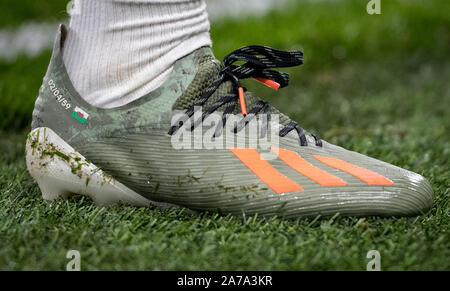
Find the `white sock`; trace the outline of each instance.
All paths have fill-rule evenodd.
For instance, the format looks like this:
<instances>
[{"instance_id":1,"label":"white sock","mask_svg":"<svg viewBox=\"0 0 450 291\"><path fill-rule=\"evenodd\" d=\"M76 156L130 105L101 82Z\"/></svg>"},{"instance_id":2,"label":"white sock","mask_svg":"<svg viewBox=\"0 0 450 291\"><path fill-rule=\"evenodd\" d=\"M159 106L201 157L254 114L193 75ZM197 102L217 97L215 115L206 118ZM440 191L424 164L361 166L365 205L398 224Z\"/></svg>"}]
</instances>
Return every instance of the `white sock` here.
<instances>
[{"instance_id":1,"label":"white sock","mask_svg":"<svg viewBox=\"0 0 450 291\"><path fill-rule=\"evenodd\" d=\"M173 63L182 57L203 46L212 46L209 34L209 23L204 0L75 0L70 22L69 32L64 48L63 58L71 80L75 88L86 101L92 105L104 108L111 108L126 104L143 96L159 87L166 79L172 70Z\"/></svg>"}]
</instances>

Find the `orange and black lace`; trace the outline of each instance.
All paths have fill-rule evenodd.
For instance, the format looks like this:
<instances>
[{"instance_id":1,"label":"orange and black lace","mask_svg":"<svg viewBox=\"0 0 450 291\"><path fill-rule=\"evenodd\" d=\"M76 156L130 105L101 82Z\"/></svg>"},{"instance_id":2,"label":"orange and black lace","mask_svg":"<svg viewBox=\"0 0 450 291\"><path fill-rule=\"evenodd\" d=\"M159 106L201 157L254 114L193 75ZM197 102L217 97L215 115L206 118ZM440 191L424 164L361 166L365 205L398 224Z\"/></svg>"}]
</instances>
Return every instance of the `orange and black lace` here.
<instances>
[{"instance_id":1,"label":"orange and black lace","mask_svg":"<svg viewBox=\"0 0 450 291\"><path fill-rule=\"evenodd\" d=\"M270 110L269 103L262 101L257 102L250 111L247 112L245 97L245 88L241 86L240 80L250 78L252 78L276 90L285 87L289 84L289 74L275 70L272 68L291 67L303 64L303 53L300 51L285 51L277 50L266 46L250 45L236 50L227 55L224 59L224 68L220 71L218 79L213 82L204 92L196 103L187 109L185 117L177 121L176 125L172 126L169 133L171 135L184 125L183 124L194 115L195 108L200 108L205 104L222 83L229 81L233 82L234 88L233 93L223 96L218 100L203 113L201 118L192 124L191 131L209 115L222 106L226 105L223 115L222 126L217 128L214 136L220 135L223 127L225 126L227 120L227 116L233 112L239 101L241 110L244 117L240 126L235 127L234 132L238 132L256 115L262 110L267 117L266 121L267 127ZM300 145L304 146L308 145L305 132L296 122L292 121L280 131L279 135L283 137L293 130L296 130L300 139ZM322 142L318 136L311 134L314 137L316 146L322 146ZM245 62L241 65L234 64L237 62Z\"/></svg>"}]
</instances>

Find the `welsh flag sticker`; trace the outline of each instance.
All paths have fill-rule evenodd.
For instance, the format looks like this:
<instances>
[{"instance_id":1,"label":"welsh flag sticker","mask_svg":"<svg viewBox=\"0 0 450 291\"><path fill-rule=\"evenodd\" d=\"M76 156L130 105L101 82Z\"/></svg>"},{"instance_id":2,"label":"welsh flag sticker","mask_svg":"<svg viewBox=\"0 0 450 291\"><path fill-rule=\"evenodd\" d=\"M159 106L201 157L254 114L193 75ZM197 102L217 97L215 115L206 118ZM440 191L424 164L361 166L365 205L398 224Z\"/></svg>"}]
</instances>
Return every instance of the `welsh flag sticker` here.
<instances>
[{"instance_id":1,"label":"welsh flag sticker","mask_svg":"<svg viewBox=\"0 0 450 291\"><path fill-rule=\"evenodd\" d=\"M89 116L85 111L80 108L76 106L72 114L73 117L83 124L84 124Z\"/></svg>"}]
</instances>

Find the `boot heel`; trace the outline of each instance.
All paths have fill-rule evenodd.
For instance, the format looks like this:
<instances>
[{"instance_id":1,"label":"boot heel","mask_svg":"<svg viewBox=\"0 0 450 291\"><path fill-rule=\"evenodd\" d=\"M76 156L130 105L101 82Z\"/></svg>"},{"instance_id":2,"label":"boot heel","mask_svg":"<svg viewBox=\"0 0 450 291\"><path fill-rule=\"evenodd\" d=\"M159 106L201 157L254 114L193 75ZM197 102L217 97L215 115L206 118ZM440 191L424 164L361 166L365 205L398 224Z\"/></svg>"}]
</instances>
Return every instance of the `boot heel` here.
<instances>
[{"instance_id":1,"label":"boot heel","mask_svg":"<svg viewBox=\"0 0 450 291\"><path fill-rule=\"evenodd\" d=\"M66 198L73 194L79 194L88 196L98 204L103 205L107 205L122 201L126 203L138 206L147 206L151 205L151 201L136 193L105 173L93 164L87 161L80 153L76 151L53 131L49 128L42 127L34 129L29 135L26 142L26 161L28 171L38 184L42 193L43 199L48 200L53 200L61 197Z\"/></svg>"}]
</instances>

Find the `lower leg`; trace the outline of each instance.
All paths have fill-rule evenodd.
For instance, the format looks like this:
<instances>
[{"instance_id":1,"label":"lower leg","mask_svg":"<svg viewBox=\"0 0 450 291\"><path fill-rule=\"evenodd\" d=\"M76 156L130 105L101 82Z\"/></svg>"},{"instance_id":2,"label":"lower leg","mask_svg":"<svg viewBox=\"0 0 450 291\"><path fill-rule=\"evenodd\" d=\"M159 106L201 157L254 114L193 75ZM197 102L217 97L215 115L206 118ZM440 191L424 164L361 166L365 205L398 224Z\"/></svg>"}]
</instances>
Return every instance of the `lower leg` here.
<instances>
[{"instance_id":1,"label":"lower leg","mask_svg":"<svg viewBox=\"0 0 450 291\"><path fill-rule=\"evenodd\" d=\"M68 37L65 45L63 58L71 80L79 93L87 102L98 107L109 108L120 106L128 103L158 88L166 79L171 72L173 63L180 58L203 46L211 46L211 41L209 35L209 23L204 0L77 0L75 4L74 12L71 17Z\"/></svg>"}]
</instances>

